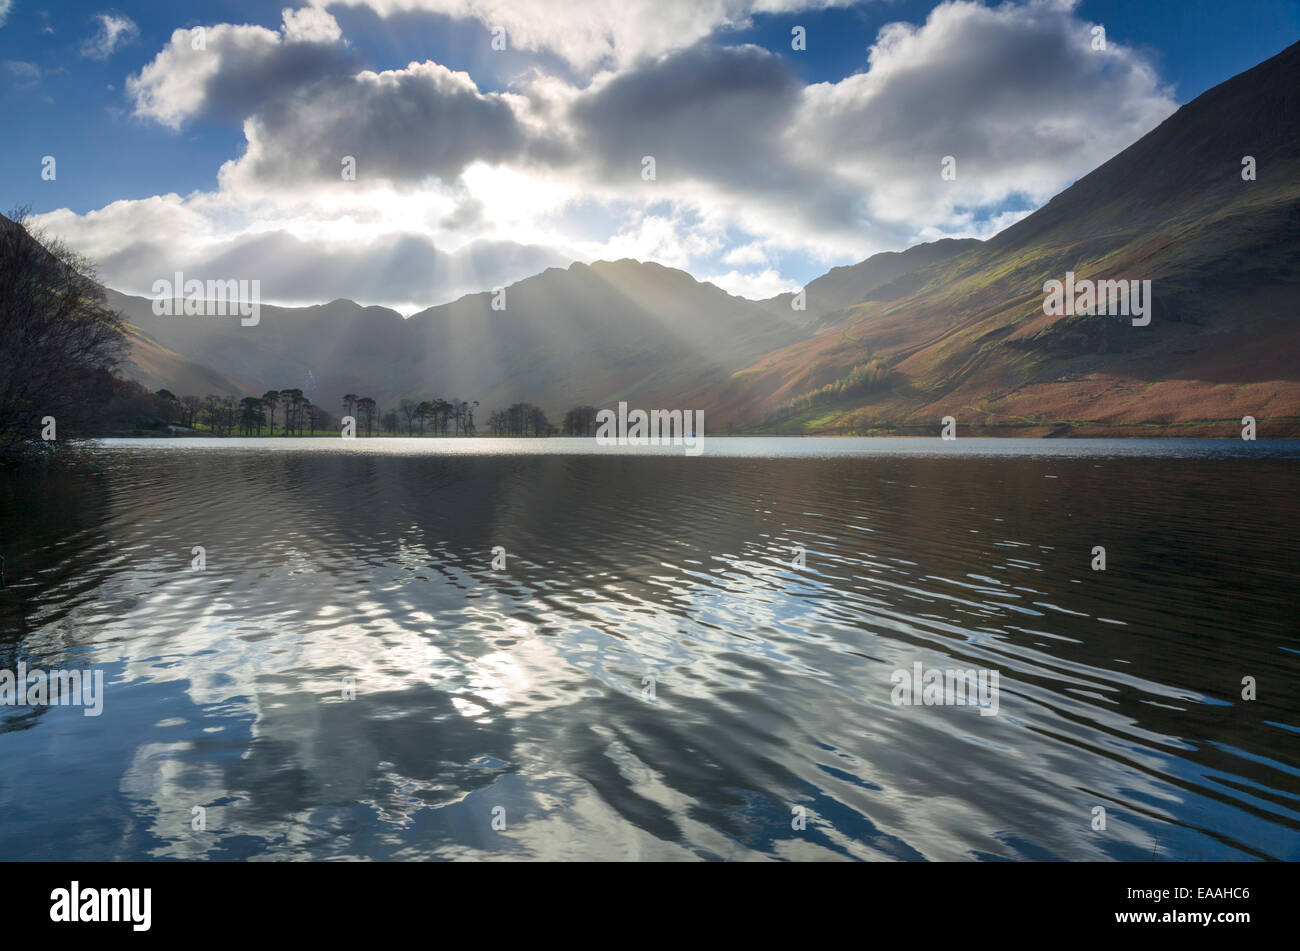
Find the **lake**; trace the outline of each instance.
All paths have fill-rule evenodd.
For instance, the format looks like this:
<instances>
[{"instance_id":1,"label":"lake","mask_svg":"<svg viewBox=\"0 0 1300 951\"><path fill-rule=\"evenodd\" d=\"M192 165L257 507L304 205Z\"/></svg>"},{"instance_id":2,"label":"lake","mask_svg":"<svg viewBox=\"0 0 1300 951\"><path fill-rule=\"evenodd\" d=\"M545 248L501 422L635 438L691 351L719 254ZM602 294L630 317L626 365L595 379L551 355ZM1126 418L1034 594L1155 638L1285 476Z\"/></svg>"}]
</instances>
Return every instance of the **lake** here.
<instances>
[{"instance_id":1,"label":"lake","mask_svg":"<svg viewBox=\"0 0 1300 951\"><path fill-rule=\"evenodd\" d=\"M1300 557L1300 444L1228 441L708 438L699 458L675 449L608 449L588 440L109 439L90 446L84 466L0 474L0 669L103 673L99 705L0 705L0 859L21 859L1211 860L1300 859ZM955 669L932 704L898 684ZM951 688L970 672L966 702Z\"/></svg>"}]
</instances>

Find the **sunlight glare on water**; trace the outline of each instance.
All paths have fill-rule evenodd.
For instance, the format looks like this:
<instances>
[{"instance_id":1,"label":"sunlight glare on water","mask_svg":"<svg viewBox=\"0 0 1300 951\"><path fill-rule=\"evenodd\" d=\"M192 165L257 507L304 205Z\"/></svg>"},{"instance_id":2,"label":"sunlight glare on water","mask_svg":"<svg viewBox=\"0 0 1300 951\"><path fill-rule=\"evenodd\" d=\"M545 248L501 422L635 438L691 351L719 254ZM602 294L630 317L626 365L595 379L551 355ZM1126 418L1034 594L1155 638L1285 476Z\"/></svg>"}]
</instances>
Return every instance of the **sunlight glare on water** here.
<instances>
[{"instance_id":1,"label":"sunlight glare on water","mask_svg":"<svg viewBox=\"0 0 1300 951\"><path fill-rule=\"evenodd\" d=\"M0 476L7 586L0 594L0 668L102 668L106 686L101 717L70 707L0 707L0 858L382 858L1300 859L1300 660L1297 451L1286 444L1182 441L710 439L698 459L673 450L601 450L590 440L112 440L95 445L87 466ZM1001 694L996 716L965 706L895 706L890 674L914 665L998 670ZM1258 699L1242 700L1242 677L1258 677ZM1110 817L1105 835L1090 826L1096 805ZM1107 549L1106 571L1089 568L1096 545ZM793 808L806 809L807 829L792 829ZM206 829L191 828L194 806L206 810ZM194 546L204 548L205 570L191 568Z\"/></svg>"}]
</instances>

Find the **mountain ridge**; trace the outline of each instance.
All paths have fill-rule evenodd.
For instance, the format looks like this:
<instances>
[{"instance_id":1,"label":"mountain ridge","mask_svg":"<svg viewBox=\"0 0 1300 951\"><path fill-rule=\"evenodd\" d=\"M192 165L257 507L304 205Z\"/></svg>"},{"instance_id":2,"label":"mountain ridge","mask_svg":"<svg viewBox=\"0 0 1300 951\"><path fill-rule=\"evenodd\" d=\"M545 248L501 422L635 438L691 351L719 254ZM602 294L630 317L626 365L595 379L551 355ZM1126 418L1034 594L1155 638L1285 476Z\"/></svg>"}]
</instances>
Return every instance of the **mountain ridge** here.
<instances>
[{"instance_id":1,"label":"mountain ridge","mask_svg":"<svg viewBox=\"0 0 1300 951\"><path fill-rule=\"evenodd\" d=\"M238 318L159 317L148 299L106 291L132 327L130 373L152 385L229 387L247 396L293 385L329 406L347 392L367 393L387 406L435 393L472 399L492 408L526 400L558 414L574 404L608 405L617 400L705 410L714 427L767 432L929 432L948 414L972 431L1040 434L1226 432L1225 421L1245 415L1274 420L1273 432L1300 436L1300 332L1294 319L1300 311L1300 49L1300 42L1184 104L1161 124L1016 223L986 240L942 239L832 269L805 285L805 310L794 310L791 292L754 302L676 268L627 258L551 267L496 291L479 291L408 315L344 298L300 308L263 305L258 327L242 327ZM1152 280L1152 326L1134 329L1126 320L1044 313L1043 288L1069 272L1091 279ZM1256 164L1253 181L1240 174L1246 155Z\"/></svg>"},{"instance_id":2,"label":"mountain ridge","mask_svg":"<svg viewBox=\"0 0 1300 951\"><path fill-rule=\"evenodd\" d=\"M824 333L767 355L720 386L699 390L691 397L743 427L808 432L936 431L943 415L984 432L1073 434L1138 433L1236 434L1227 424L1246 415L1273 420L1272 434L1300 435L1300 342L1296 322L1300 266L1300 43L1206 92L1036 211L970 251L916 273L917 291L893 302L860 302ZM1155 308L1151 327L1135 328L1127 320L1044 314L1044 284L1071 271L1081 279L1152 279ZM855 388L840 385L873 360L872 382ZM1257 178L1243 181L1243 155L1255 158Z\"/></svg>"},{"instance_id":3,"label":"mountain ridge","mask_svg":"<svg viewBox=\"0 0 1300 951\"><path fill-rule=\"evenodd\" d=\"M385 401L416 397L432 388L501 403L536 401L558 412L575 403L597 403L621 398L665 400L695 385L697 378L729 373L763 353L804 336L810 316L785 304L755 301L732 294L681 269L625 258L551 267L504 287L504 311L493 310L494 291L479 291L404 316L393 309L343 298L304 307L262 305L258 327L243 328L236 318L155 316L151 299L107 289L110 304L125 315L140 337L132 346L130 375L148 384L185 389L187 380L219 379L237 395L254 395L279 386L372 393ZM853 273L864 292L908 268L888 265L864 276L860 270L877 262L913 261L963 248L960 240L949 239L901 252L884 252L836 271ZM818 279L809 285L821 306L812 308L812 320L838 302L817 294ZM174 354L170 364L158 352Z\"/></svg>"}]
</instances>

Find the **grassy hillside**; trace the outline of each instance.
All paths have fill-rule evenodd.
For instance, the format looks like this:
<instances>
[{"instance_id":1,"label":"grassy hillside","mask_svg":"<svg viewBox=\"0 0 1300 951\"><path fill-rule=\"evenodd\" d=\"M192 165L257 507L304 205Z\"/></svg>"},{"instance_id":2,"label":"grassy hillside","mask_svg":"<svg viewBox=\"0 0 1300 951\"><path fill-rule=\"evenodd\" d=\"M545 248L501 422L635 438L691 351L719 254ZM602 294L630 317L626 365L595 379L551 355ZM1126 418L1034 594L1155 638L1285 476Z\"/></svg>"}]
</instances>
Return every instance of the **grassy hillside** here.
<instances>
[{"instance_id":1,"label":"grassy hillside","mask_svg":"<svg viewBox=\"0 0 1300 951\"><path fill-rule=\"evenodd\" d=\"M956 416L960 431L1044 434L1238 435L1242 415L1256 416L1261 436L1300 436L1300 83L1299 44L1189 103L1145 137L1053 199L1048 205L988 241L910 276L916 290L895 300L864 300L813 337L764 355L727 379L700 387L692 397L718 425L781 432L937 432L941 416ZM1152 280L1153 318L1147 327L1134 327L1127 318L1043 315L1044 282L1063 279L1069 269L1079 278ZM1255 157L1257 180L1242 180L1242 156Z\"/></svg>"}]
</instances>

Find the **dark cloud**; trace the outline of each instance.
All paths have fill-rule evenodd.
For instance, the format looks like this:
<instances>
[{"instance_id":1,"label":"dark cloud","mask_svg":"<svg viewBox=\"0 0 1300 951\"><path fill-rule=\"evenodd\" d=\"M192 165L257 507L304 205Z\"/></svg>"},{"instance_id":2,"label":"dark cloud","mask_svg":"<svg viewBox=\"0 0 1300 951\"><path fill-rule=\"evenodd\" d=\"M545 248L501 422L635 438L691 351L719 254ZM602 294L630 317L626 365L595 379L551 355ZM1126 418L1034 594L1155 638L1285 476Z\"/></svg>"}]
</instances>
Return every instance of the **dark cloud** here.
<instances>
[{"instance_id":1,"label":"dark cloud","mask_svg":"<svg viewBox=\"0 0 1300 951\"><path fill-rule=\"evenodd\" d=\"M431 175L450 180L476 159L495 163L522 155L526 138L509 104L499 96L481 94L467 77L430 62L400 70L330 81L267 103L251 122L245 171L258 179L290 182L314 179L341 180L341 156L354 156L358 180L378 178L401 182L417 181Z\"/></svg>"},{"instance_id":2,"label":"dark cloud","mask_svg":"<svg viewBox=\"0 0 1300 951\"><path fill-rule=\"evenodd\" d=\"M702 44L644 63L579 96L568 113L584 152L597 158L608 174L640 179L642 156L654 155L660 178L676 175L706 178L760 180L783 176L785 170L771 160L780 150L780 137L798 106L802 85L779 58L756 46L723 47Z\"/></svg>"},{"instance_id":3,"label":"dark cloud","mask_svg":"<svg viewBox=\"0 0 1300 951\"><path fill-rule=\"evenodd\" d=\"M831 175L820 161L810 162L796 156L789 137L804 101L804 85L778 56L756 46L720 47L703 43L652 61L647 61L576 98L568 114L583 155L596 165L607 184L626 183L631 194L644 193L640 180L643 155L655 157L657 182L671 194L674 186L682 182L708 185L720 196L761 205L789 221L817 227L859 228L863 212L860 186Z\"/></svg>"},{"instance_id":4,"label":"dark cloud","mask_svg":"<svg viewBox=\"0 0 1300 951\"><path fill-rule=\"evenodd\" d=\"M206 83L200 114L210 118L240 122L270 104L297 101L310 97L319 82L353 75L358 68L355 58L348 50L331 43L297 42L273 45L253 43L235 44L220 52L220 67Z\"/></svg>"},{"instance_id":5,"label":"dark cloud","mask_svg":"<svg viewBox=\"0 0 1300 951\"><path fill-rule=\"evenodd\" d=\"M270 102L300 95L324 79L351 76L358 70L353 56L340 39L337 24L328 14L313 7L296 12L286 9L284 23L279 32L258 26L222 24L174 31L168 44L136 75L127 78L127 88L135 103L136 114L176 127L199 116L240 122Z\"/></svg>"}]
</instances>

